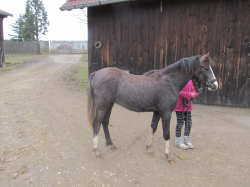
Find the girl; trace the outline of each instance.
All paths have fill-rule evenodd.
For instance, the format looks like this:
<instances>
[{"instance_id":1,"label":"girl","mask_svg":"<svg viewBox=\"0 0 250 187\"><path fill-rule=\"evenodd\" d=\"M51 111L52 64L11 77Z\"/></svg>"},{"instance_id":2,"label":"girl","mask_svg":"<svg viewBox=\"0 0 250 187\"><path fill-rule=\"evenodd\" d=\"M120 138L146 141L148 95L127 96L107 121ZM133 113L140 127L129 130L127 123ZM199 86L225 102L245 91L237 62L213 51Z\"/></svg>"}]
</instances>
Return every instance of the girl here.
<instances>
[{"instance_id":1,"label":"girl","mask_svg":"<svg viewBox=\"0 0 250 187\"><path fill-rule=\"evenodd\" d=\"M182 149L186 149L190 148L190 149L194 148L190 140L190 133L192 124L191 113L192 109L192 105L191 98L194 98L200 94L196 92L193 85L192 80L190 80L186 85L179 93L179 97L177 105L174 111L176 112L177 121L176 130L176 135L175 146L176 146ZM184 138L184 142L181 135L181 131L184 124L184 120L185 122L185 127Z\"/></svg>"}]
</instances>

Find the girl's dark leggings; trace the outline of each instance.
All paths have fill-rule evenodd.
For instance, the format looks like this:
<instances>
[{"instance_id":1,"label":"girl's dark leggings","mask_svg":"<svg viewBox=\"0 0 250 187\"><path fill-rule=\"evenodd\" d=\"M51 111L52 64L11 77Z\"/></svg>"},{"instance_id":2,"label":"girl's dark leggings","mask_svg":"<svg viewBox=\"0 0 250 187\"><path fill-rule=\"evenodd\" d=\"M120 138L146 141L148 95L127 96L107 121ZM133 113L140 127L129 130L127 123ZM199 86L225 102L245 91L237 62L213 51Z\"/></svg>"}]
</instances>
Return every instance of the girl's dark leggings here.
<instances>
[{"instance_id":1,"label":"girl's dark leggings","mask_svg":"<svg viewBox=\"0 0 250 187\"><path fill-rule=\"evenodd\" d=\"M176 137L181 137L181 131L184 124L185 121L185 127L184 136L190 136L190 133L192 125L191 112L180 112L176 112L177 121L176 130ZM188 114L188 122L186 122L187 116ZM184 115L182 114L184 113Z\"/></svg>"}]
</instances>

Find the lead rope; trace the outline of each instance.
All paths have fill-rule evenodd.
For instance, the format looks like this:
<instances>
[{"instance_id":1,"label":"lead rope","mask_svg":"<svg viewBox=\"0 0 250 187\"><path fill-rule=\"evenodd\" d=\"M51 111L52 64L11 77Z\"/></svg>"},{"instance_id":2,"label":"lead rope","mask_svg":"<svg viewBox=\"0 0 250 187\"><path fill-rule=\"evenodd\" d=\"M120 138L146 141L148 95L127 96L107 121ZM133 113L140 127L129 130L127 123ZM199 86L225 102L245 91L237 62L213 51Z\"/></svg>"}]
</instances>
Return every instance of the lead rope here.
<instances>
[{"instance_id":1,"label":"lead rope","mask_svg":"<svg viewBox=\"0 0 250 187\"><path fill-rule=\"evenodd\" d=\"M188 129L188 113L190 104L189 106L188 101L188 99L184 98L183 101L183 106L182 115L184 120L184 108L187 107L187 115L186 119L185 130L184 135L186 131L187 133Z\"/></svg>"}]
</instances>

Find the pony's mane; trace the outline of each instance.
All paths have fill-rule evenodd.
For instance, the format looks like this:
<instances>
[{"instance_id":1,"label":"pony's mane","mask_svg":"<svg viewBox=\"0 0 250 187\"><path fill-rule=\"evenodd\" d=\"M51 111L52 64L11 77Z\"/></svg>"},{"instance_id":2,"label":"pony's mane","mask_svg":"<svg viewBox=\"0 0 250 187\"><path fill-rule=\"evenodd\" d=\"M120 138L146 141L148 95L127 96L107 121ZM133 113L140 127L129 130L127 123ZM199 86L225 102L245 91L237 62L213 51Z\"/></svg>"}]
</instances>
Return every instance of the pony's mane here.
<instances>
[{"instance_id":1,"label":"pony's mane","mask_svg":"<svg viewBox=\"0 0 250 187\"><path fill-rule=\"evenodd\" d=\"M142 74L148 76L156 72L160 72L162 70L151 70Z\"/></svg>"},{"instance_id":2,"label":"pony's mane","mask_svg":"<svg viewBox=\"0 0 250 187\"><path fill-rule=\"evenodd\" d=\"M191 72L191 71L200 67L200 60L201 56L199 55L191 57L187 58L184 58L180 60L181 68L184 72Z\"/></svg>"},{"instance_id":3,"label":"pony's mane","mask_svg":"<svg viewBox=\"0 0 250 187\"><path fill-rule=\"evenodd\" d=\"M181 61L178 61L174 63L169 65L169 66L166 67L162 69L156 70L151 70L147 72L146 71L143 75L149 76L157 72L161 72L167 70L165 71L170 71L175 69L179 66L179 62Z\"/></svg>"},{"instance_id":4,"label":"pony's mane","mask_svg":"<svg viewBox=\"0 0 250 187\"><path fill-rule=\"evenodd\" d=\"M144 73L144 75L149 76L157 72L160 72L165 71L170 72L178 68L184 71L185 72L191 72L191 71L200 67L200 60L201 56L199 55L191 57L185 58L184 58L170 65L165 68L158 70L151 70L147 72ZM209 58L209 63L213 62L212 61L210 57Z\"/></svg>"}]
</instances>

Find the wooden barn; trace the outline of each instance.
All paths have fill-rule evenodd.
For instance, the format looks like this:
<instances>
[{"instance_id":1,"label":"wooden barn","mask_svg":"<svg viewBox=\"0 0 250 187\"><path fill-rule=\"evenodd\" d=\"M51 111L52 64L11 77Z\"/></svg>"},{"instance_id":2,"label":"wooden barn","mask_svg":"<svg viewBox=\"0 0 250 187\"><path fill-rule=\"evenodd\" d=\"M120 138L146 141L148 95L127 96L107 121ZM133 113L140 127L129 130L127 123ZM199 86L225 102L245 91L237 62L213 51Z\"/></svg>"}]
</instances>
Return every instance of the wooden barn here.
<instances>
[{"instance_id":1,"label":"wooden barn","mask_svg":"<svg viewBox=\"0 0 250 187\"><path fill-rule=\"evenodd\" d=\"M8 17L9 16L13 16L13 15L9 13L2 10L0 10L0 68L5 66L5 61L4 46L4 37L3 26L3 22L4 18Z\"/></svg>"},{"instance_id":2,"label":"wooden barn","mask_svg":"<svg viewBox=\"0 0 250 187\"><path fill-rule=\"evenodd\" d=\"M89 57L89 73L105 67L113 66L128 71L133 74L141 74L152 69L161 69L182 58L201 54L209 53L214 62L213 69L219 83L219 89L215 92L204 91L195 99L195 103L211 104L233 106L250 107L250 42L249 38L250 32L250 0L141 0L69 0L59 9L66 10L88 7L88 27Z\"/></svg>"}]
</instances>

